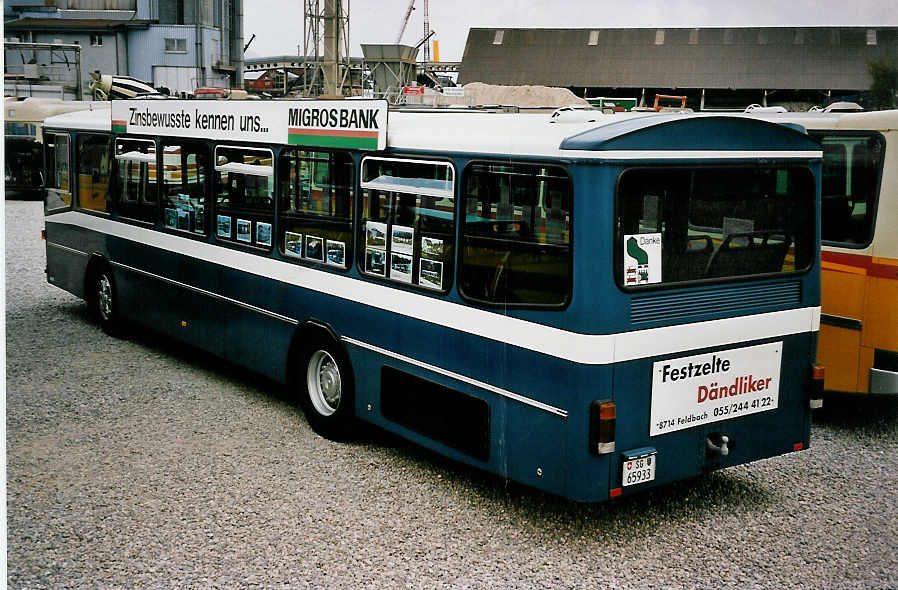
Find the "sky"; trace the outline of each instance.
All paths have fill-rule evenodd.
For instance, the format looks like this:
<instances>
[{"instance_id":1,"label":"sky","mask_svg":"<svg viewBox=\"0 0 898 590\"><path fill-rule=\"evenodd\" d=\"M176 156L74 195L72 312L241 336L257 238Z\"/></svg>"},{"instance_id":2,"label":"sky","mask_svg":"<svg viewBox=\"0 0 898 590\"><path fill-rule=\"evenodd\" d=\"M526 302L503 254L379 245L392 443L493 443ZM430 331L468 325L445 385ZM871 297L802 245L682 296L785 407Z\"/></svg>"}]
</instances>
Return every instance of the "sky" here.
<instances>
[{"instance_id":1,"label":"sky","mask_svg":"<svg viewBox=\"0 0 898 590\"><path fill-rule=\"evenodd\" d=\"M898 26L898 0L637 0L633 1L609 0L429 0L430 29L436 31L441 61L461 61L469 28L488 27L524 28L709 27L778 26ZM246 41L255 33L256 37L246 54L250 57L268 57L301 53L303 41L303 2L299 0L244 0L244 31ZM350 33L351 55L361 57L361 43L394 43L410 0L343 0L350 4ZM402 39L403 44L414 45L423 37L423 0L415 0L415 6Z\"/></svg>"}]
</instances>

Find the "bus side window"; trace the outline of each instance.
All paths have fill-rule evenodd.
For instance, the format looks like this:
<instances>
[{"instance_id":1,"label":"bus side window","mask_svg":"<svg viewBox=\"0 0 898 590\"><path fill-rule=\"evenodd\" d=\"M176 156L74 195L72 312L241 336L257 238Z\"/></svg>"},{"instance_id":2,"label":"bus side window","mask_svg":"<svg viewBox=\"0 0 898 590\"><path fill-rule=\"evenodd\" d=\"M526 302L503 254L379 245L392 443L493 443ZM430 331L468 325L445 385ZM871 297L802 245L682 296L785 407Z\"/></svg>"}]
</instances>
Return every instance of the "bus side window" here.
<instances>
[{"instance_id":1,"label":"bus side window","mask_svg":"<svg viewBox=\"0 0 898 590\"><path fill-rule=\"evenodd\" d=\"M111 142L109 137L104 135L86 134L78 136L78 206L83 209L92 211L103 212L108 212L111 154Z\"/></svg>"},{"instance_id":2,"label":"bus side window","mask_svg":"<svg viewBox=\"0 0 898 590\"><path fill-rule=\"evenodd\" d=\"M525 306L564 306L570 299L572 265L571 238L571 184L566 171L559 167L522 164L502 164L476 163L467 168L463 183L466 217L463 224L459 284L463 297L484 303Z\"/></svg>"},{"instance_id":3,"label":"bus side window","mask_svg":"<svg viewBox=\"0 0 898 590\"><path fill-rule=\"evenodd\" d=\"M340 152L308 151L294 148L282 151L279 158L278 173L280 188L279 232L278 243L279 251L286 257L304 260L342 269L348 268L352 250L352 212L354 177L354 164L348 153Z\"/></svg>"},{"instance_id":4,"label":"bus side window","mask_svg":"<svg viewBox=\"0 0 898 590\"><path fill-rule=\"evenodd\" d=\"M72 197L70 185L69 138L68 134L51 133L46 135L46 161L47 165L46 178L47 187L46 208L48 212L70 207L72 203Z\"/></svg>"},{"instance_id":5,"label":"bus side window","mask_svg":"<svg viewBox=\"0 0 898 590\"><path fill-rule=\"evenodd\" d=\"M162 149L162 219L165 228L197 235L208 235L209 227L209 215L207 181L209 156L206 146L200 143L185 143L183 144L165 144Z\"/></svg>"},{"instance_id":6,"label":"bus side window","mask_svg":"<svg viewBox=\"0 0 898 590\"><path fill-rule=\"evenodd\" d=\"M214 152L214 170L216 205L216 239L231 240L244 244L267 249L272 247L274 215L274 176L273 153L268 149L218 145Z\"/></svg>"},{"instance_id":7,"label":"bus side window","mask_svg":"<svg viewBox=\"0 0 898 590\"><path fill-rule=\"evenodd\" d=\"M359 267L362 273L397 282L415 285L436 291L447 291L452 283L455 228L454 169L448 162L425 161L367 157L362 162L362 219L359 225Z\"/></svg>"},{"instance_id":8,"label":"bus side window","mask_svg":"<svg viewBox=\"0 0 898 590\"><path fill-rule=\"evenodd\" d=\"M854 134L841 134L821 132L813 132L821 141L823 149L821 227L821 239L827 242L843 243L850 247L862 247L873 239L873 221L877 204L877 188L883 162L884 140L878 133Z\"/></svg>"},{"instance_id":9,"label":"bus side window","mask_svg":"<svg viewBox=\"0 0 898 590\"><path fill-rule=\"evenodd\" d=\"M154 141L119 138L115 144L115 154L119 201L117 205L117 213L121 216L148 222L155 222L157 215L156 147Z\"/></svg>"}]
</instances>

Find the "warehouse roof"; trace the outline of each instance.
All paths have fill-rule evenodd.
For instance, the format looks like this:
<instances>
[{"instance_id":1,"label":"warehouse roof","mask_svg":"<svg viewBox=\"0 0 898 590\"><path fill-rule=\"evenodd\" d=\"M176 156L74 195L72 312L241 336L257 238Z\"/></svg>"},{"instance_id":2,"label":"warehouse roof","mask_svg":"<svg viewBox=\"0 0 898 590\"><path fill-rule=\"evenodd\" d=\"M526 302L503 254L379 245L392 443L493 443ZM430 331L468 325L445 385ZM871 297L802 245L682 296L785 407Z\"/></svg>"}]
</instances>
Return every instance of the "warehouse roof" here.
<instances>
[{"instance_id":1,"label":"warehouse roof","mask_svg":"<svg viewBox=\"0 0 898 590\"><path fill-rule=\"evenodd\" d=\"M755 27L747 28L531 29L474 28L470 30L459 75L459 84L476 81L504 85L535 84L568 87L667 88L868 89L872 81L866 66L869 61L882 60L898 65L898 27Z\"/></svg>"}]
</instances>

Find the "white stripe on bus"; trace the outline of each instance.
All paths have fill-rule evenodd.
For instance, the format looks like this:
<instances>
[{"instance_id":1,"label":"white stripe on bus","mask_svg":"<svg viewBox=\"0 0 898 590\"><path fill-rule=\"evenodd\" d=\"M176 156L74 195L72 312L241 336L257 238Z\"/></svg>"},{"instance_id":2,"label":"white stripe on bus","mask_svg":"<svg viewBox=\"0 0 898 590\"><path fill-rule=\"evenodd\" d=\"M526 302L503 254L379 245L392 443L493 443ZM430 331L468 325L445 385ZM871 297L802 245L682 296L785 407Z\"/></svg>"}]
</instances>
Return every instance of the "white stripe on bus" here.
<instances>
[{"instance_id":1,"label":"white stripe on bus","mask_svg":"<svg viewBox=\"0 0 898 590\"><path fill-rule=\"evenodd\" d=\"M602 365L756 340L819 331L820 306L810 307L614 334L582 334L536 323L389 286L286 262L208 243L75 211L46 216L46 223L73 225L236 270L282 282L503 343L581 364Z\"/></svg>"}]
</instances>

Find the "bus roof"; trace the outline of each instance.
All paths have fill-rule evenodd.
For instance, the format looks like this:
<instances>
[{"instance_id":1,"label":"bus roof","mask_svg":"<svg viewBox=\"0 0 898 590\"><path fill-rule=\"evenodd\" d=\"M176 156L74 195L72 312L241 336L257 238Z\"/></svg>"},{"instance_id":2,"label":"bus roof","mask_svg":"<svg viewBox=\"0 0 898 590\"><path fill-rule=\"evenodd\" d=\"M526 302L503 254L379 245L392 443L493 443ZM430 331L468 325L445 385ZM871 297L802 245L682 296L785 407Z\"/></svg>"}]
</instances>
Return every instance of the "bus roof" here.
<instances>
[{"instance_id":1,"label":"bus roof","mask_svg":"<svg viewBox=\"0 0 898 590\"><path fill-rule=\"evenodd\" d=\"M708 157L714 153L742 154L754 150L781 153L783 157L820 157L819 148L799 131L763 122L773 120L773 116L753 117L734 115L679 113L630 115L593 113L573 119L555 118L548 114L528 114L463 111L421 112L389 111L386 146L395 151L409 151L562 158L567 159L612 157L612 150L651 150L658 156L666 151L675 152L681 157ZM112 113L108 108L55 116L46 119L45 127L92 131L112 131ZM258 113L267 105L288 102L300 109L310 103L306 101L249 102L236 108L245 108L247 113ZM201 112L204 107L218 101L157 101L178 103L187 111ZM718 130L727 129L728 137L706 132L709 125ZM145 101L120 101L139 104L143 110ZM178 136L178 131L171 131L171 136ZM344 101L331 101L337 105Z\"/></svg>"},{"instance_id":2,"label":"bus roof","mask_svg":"<svg viewBox=\"0 0 898 590\"><path fill-rule=\"evenodd\" d=\"M91 131L111 131L111 121L109 103L92 103L89 110L76 111L52 116L45 118L43 126L46 128L56 128Z\"/></svg>"},{"instance_id":3,"label":"bus roof","mask_svg":"<svg viewBox=\"0 0 898 590\"><path fill-rule=\"evenodd\" d=\"M885 131L898 129L898 110L885 110L881 111L853 112L799 112L777 113L759 113L751 117L777 123L796 123L808 129L855 130L872 130Z\"/></svg>"}]
</instances>

